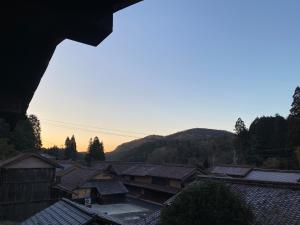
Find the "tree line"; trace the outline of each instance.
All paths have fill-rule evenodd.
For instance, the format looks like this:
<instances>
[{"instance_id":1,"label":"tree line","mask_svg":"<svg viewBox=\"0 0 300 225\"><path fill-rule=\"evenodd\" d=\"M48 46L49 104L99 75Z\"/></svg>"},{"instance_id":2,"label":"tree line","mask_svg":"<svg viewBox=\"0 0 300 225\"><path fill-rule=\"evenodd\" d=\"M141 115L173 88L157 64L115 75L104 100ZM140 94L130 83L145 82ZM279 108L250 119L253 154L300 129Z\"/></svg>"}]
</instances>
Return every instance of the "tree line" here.
<instances>
[{"instance_id":1,"label":"tree line","mask_svg":"<svg viewBox=\"0 0 300 225\"><path fill-rule=\"evenodd\" d=\"M65 141L65 145L64 148L60 148L56 146L46 149L44 149L44 152L48 154L53 156L58 159L71 160L75 161L78 160L85 160L86 164L90 166L93 161L105 161L105 156L103 142L101 142L97 136L93 138L90 138L88 147L87 151L84 156L85 157L81 157L82 155L83 154L77 151L77 147L76 140L74 135L72 135L71 138L67 137Z\"/></svg>"},{"instance_id":2,"label":"tree line","mask_svg":"<svg viewBox=\"0 0 300 225\"><path fill-rule=\"evenodd\" d=\"M23 119L19 120L14 129L11 129L10 125L3 119L0 119L0 159L5 159L9 157L13 156L21 152L29 152L40 151L42 147L40 122L37 116L33 115L28 115Z\"/></svg>"},{"instance_id":3,"label":"tree line","mask_svg":"<svg viewBox=\"0 0 300 225\"><path fill-rule=\"evenodd\" d=\"M19 120L13 130L10 126L5 120L0 118L0 160L9 158L14 156L20 153L29 152L46 153L58 159L63 159L78 160L82 159L86 161L87 164L91 164L94 161L105 161L105 156L103 142L100 141L98 137L90 138L89 144L86 155L82 157L82 154L77 151L77 147L75 137L74 135L66 138L64 148L60 148L56 146L49 148L42 148L41 131L41 127L39 119L36 115L28 115L23 119Z\"/></svg>"},{"instance_id":4,"label":"tree line","mask_svg":"<svg viewBox=\"0 0 300 225\"><path fill-rule=\"evenodd\" d=\"M285 118L277 114L274 116L267 116L257 117L248 128L246 126L243 120L239 117L235 125L235 131L237 135L237 138L235 142L235 147L237 154L237 162L240 164L247 164L269 168L292 169L300 169L300 87L297 87L294 93L290 111L290 114Z\"/></svg>"}]
</instances>

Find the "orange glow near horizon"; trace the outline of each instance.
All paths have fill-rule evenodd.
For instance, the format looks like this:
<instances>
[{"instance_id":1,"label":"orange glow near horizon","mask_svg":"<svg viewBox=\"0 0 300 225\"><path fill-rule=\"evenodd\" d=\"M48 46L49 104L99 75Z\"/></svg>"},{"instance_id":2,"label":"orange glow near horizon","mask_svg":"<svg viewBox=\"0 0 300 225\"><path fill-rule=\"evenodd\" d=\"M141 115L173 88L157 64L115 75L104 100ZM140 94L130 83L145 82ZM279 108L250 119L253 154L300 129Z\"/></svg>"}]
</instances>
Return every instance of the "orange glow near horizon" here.
<instances>
[{"instance_id":1,"label":"orange glow near horizon","mask_svg":"<svg viewBox=\"0 0 300 225\"><path fill-rule=\"evenodd\" d=\"M132 140L136 138L109 135L109 134L96 133L87 132L79 130L75 131L70 130L70 129L54 127L50 126L47 124L42 123L42 141L43 147L47 148L55 146L62 148L64 147L65 139L72 136L74 134L76 140L77 148L78 152L86 152L90 138L94 138L96 135L103 143L105 152L109 152L114 150L117 146L124 143Z\"/></svg>"}]
</instances>

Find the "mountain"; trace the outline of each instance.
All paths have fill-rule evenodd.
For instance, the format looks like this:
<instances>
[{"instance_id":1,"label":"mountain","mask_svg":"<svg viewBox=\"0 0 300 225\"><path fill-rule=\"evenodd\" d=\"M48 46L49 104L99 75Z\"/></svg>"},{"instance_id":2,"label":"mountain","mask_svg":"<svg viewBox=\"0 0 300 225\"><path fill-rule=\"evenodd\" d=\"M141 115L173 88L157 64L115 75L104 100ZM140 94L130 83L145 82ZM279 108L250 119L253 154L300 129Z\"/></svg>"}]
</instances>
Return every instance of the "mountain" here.
<instances>
[{"instance_id":1,"label":"mountain","mask_svg":"<svg viewBox=\"0 0 300 225\"><path fill-rule=\"evenodd\" d=\"M233 142L236 135L228 131L200 128L195 128L164 136L153 135L131 141L120 145L114 151L107 153L106 157L108 160L119 161L151 162L182 163L202 163L205 161L212 163L232 163L234 152Z\"/></svg>"}]
</instances>

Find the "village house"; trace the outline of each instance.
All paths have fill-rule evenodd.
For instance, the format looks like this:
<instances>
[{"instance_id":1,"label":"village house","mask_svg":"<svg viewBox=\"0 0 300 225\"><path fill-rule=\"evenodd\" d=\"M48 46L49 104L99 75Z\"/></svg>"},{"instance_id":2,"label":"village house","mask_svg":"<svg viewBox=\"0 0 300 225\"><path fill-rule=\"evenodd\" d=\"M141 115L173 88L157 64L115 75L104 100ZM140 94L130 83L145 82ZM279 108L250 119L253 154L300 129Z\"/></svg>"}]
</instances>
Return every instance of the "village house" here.
<instances>
[{"instance_id":1,"label":"village house","mask_svg":"<svg viewBox=\"0 0 300 225\"><path fill-rule=\"evenodd\" d=\"M168 164L161 164L139 163L131 163L113 162L111 168L113 172L120 178L131 194L141 198L162 203L177 193L181 191L184 187L195 179L198 174L203 174L203 172L198 170L195 166L184 165Z\"/></svg>"},{"instance_id":2,"label":"village house","mask_svg":"<svg viewBox=\"0 0 300 225\"><path fill-rule=\"evenodd\" d=\"M107 167L90 168L79 166L72 166L74 167L69 167L65 170L58 172L56 177L57 183L56 188L61 191L66 190L72 193L71 199L75 200L80 203L85 203L86 200L88 200L90 204L96 203L100 204L107 203L122 202L126 201L126 195L128 192L127 188L118 180L113 178L110 174L105 173L104 171Z\"/></svg>"},{"instance_id":3,"label":"village house","mask_svg":"<svg viewBox=\"0 0 300 225\"><path fill-rule=\"evenodd\" d=\"M198 174L203 174L203 172L198 170L195 166L183 165L139 163L123 162L101 162L90 167L72 166L68 165L66 169L58 172L57 177L58 183L57 188L66 189L74 193L72 199L77 199L80 203L88 196L90 196L91 200L98 203L105 202L116 202L126 200L126 195L129 190L129 195L144 199L147 199L155 202L162 203L180 191L189 183L193 181Z\"/></svg>"},{"instance_id":4,"label":"village house","mask_svg":"<svg viewBox=\"0 0 300 225\"><path fill-rule=\"evenodd\" d=\"M29 153L20 154L15 157L0 162L0 220L22 220L31 215L52 204L54 200L52 193L52 188L55 184L55 169L61 166L53 161L37 154Z\"/></svg>"}]
</instances>

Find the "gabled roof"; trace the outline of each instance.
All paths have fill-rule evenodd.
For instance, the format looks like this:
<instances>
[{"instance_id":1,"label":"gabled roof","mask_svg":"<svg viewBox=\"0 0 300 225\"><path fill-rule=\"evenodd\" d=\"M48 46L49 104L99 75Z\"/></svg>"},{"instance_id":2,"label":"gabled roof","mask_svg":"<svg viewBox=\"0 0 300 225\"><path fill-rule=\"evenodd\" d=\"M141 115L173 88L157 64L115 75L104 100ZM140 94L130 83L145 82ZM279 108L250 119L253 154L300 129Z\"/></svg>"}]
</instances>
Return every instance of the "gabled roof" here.
<instances>
[{"instance_id":1,"label":"gabled roof","mask_svg":"<svg viewBox=\"0 0 300 225\"><path fill-rule=\"evenodd\" d=\"M58 168L62 167L59 164L52 160L44 157L39 154L31 153L23 153L16 156L0 162L0 168L3 168L13 164L29 158L32 157L34 157L39 159L54 167Z\"/></svg>"},{"instance_id":2,"label":"gabled roof","mask_svg":"<svg viewBox=\"0 0 300 225\"><path fill-rule=\"evenodd\" d=\"M197 172L196 166L190 165L174 164L152 163L130 162L124 162L113 161L109 162L102 162L97 164L92 168L102 167L111 168L111 170L115 172L118 176L126 175L131 176L149 176L165 178L173 179L184 180Z\"/></svg>"},{"instance_id":3,"label":"gabled roof","mask_svg":"<svg viewBox=\"0 0 300 225\"><path fill-rule=\"evenodd\" d=\"M126 187L120 181L114 180L104 180L102 181L90 181L81 186L83 188L96 188L99 194L104 195L123 194L129 193Z\"/></svg>"},{"instance_id":4,"label":"gabled roof","mask_svg":"<svg viewBox=\"0 0 300 225\"><path fill-rule=\"evenodd\" d=\"M106 225L107 224L116 225L121 225L121 222L116 219L109 216L93 210L84 206L71 201L66 199L62 199L62 200L45 209L38 213L21 223L21 225L76 225L99 224L103 224L104 221Z\"/></svg>"},{"instance_id":5,"label":"gabled roof","mask_svg":"<svg viewBox=\"0 0 300 225\"><path fill-rule=\"evenodd\" d=\"M197 168L194 166L187 165L171 164L139 163L123 162L111 162L112 166L112 168L118 175L137 176L148 176L164 178L182 180L184 180L197 172Z\"/></svg>"},{"instance_id":6,"label":"gabled roof","mask_svg":"<svg viewBox=\"0 0 300 225\"><path fill-rule=\"evenodd\" d=\"M110 166L109 164L106 164L102 165L98 165L95 167L84 167L79 165L67 168L65 171L59 171L56 176L60 176L60 182L58 185L70 191L72 191L80 187L90 180L95 176L104 171Z\"/></svg>"},{"instance_id":7,"label":"gabled roof","mask_svg":"<svg viewBox=\"0 0 300 225\"><path fill-rule=\"evenodd\" d=\"M73 170L68 173L63 175L60 180L59 186L61 186L71 191L72 191L81 186L85 183L95 174L95 170L94 170L90 168L78 168Z\"/></svg>"}]
</instances>

